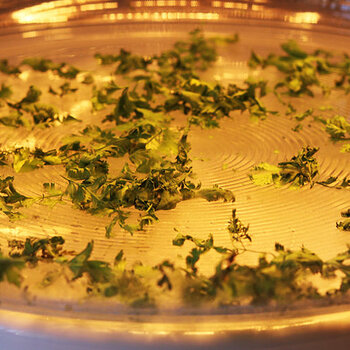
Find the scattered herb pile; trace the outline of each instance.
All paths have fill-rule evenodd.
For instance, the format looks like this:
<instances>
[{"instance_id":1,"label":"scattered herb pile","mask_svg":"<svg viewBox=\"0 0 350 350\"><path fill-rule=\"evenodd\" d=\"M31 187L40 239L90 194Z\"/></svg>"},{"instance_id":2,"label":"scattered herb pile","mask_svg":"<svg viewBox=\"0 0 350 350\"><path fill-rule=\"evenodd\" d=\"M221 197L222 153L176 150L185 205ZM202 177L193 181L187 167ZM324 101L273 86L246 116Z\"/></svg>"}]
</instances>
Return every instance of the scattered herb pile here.
<instances>
[{"instance_id":1,"label":"scattered herb pile","mask_svg":"<svg viewBox=\"0 0 350 350\"><path fill-rule=\"evenodd\" d=\"M218 57L217 46L235 44L239 36L212 38L205 38L201 30L194 30L187 41L176 42L171 49L149 57L140 56L122 49L118 54L95 54L100 65L113 67L113 77L103 85L97 83L93 74L64 63L58 63L42 58L25 58L19 66L13 66L5 59L0 60L0 73L20 77L24 66L41 73L57 75L62 83L43 92L59 100L67 95L77 94L82 86L91 87L91 105L94 112L104 116L98 124L83 126L79 132L63 138L58 149L19 147L0 150L0 166L7 175L0 175L0 211L11 220L22 219L25 207L36 205L52 206L65 203L90 214L109 217L109 223L106 227L106 238L110 237L116 224L132 234L157 221L158 210L172 210L182 201L200 198L210 201L234 202L235 198L231 191L217 186L202 188L200 181L196 180L192 166L189 137L193 128L219 128L221 120L234 111L247 112L254 119L264 119L275 112L264 105L262 98L272 91L291 117L299 123L293 130L298 132L302 127L301 122L310 117L321 123L334 142L343 142L342 152L349 152L350 124L344 116L336 115L327 118L316 116L313 108L300 113L288 99L305 95L312 97L316 88L324 94L330 94L333 88L341 90L347 95L350 91L350 60L348 56L333 57L331 53L319 49L308 55L293 40L283 44L284 56L272 54L265 59L253 52L249 63L250 67L275 67L282 73L283 79L271 88L265 79L248 79L242 87L233 83L226 85L201 80L201 73L211 67ZM321 294L308 277L316 275L325 280L333 279L340 274L339 288L327 291L329 298L344 294L350 287L350 276L347 263L350 258L350 249L325 262L305 248L292 252L276 242L274 253L260 252L257 266L248 266L237 262L237 257L249 251L249 243L253 240L248 227L240 221L234 208L227 230L232 242L232 247L216 246L213 234L204 240L178 232L173 241L174 246L192 245L182 268L167 259L155 266L145 266L138 262L129 268L122 252L117 253L113 264L91 259L94 242L89 243L81 253L66 251L64 238L60 236L43 239L29 237L23 241L13 240L8 242L8 254L0 254L0 278L20 287L25 279L21 272L24 268L41 270L43 266L51 266L40 283L40 288L47 288L62 279L73 285L83 278L86 282L86 295L112 297L135 307L159 306L159 297L166 292L180 297L180 301L194 305L209 302L216 305L265 304L274 301L285 304L302 299L321 298ZM7 128L53 128L69 123L82 123L79 119L56 106L42 102L43 91L31 85L24 97L19 97L5 81L0 87L0 123ZM318 148L307 146L290 159L275 165L262 163L254 167L249 175L253 182L259 185L289 186L295 188L318 185L344 190L350 186L350 180L333 177L321 180L316 157ZM42 193L32 197L22 194L16 184L16 174L53 166L60 170L63 183L42 183ZM205 276L200 273L197 262L210 251L215 252L221 257L213 275ZM344 220L335 224L340 230L350 231L349 210L342 213ZM334 87L326 86L322 81L322 75L332 74L337 76ZM121 165L118 171L112 170L111 162L117 158Z\"/></svg>"},{"instance_id":2,"label":"scattered herb pile","mask_svg":"<svg viewBox=\"0 0 350 350\"><path fill-rule=\"evenodd\" d=\"M280 162L277 166L267 163L262 163L254 167L249 175L252 181L258 185L264 185L273 184L278 187L284 185L288 185L292 188L299 188L309 184L311 189L315 184L338 189L345 189L350 187L350 180L346 177L341 180L332 176L323 181L319 179L319 172L317 159L313 156L318 152L318 148L305 147L297 155L292 157L290 161Z\"/></svg>"},{"instance_id":3,"label":"scattered herb pile","mask_svg":"<svg viewBox=\"0 0 350 350\"><path fill-rule=\"evenodd\" d=\"M206 239L197 239L189 235L177 233L172 245L181 246L190 241L194 246L186 257L186 268L180 268L166 260L155 266L147 266L137 263L129 269L126 264L122 250L116 256L113 264L90 259L93 248L93 242L88 243L85 249L72 257L72 253L64 251L64 238L56 236L48 239L27 238L26 241L9 241L10 252L9 257L0 256L1 278L19 286L23 278L20 271L26 265L34 269L43 264L50 264L51 269L42 279L40 288L45 288L64 276L65 280L74 285L75 281L85 276L88 281L87 293L94 296L98 295L108 297L118 296L119 300L135 307L156 307L160 295L167 292L181 297L182 302L192 305L199 305L208 302L216 305L261 304L276 302L284 304L306 298L314 298L318 299L322 297L317 288L307 279L312 275L320 275L323 280L330 280L340 273L342 277L339 289L328 290L328 297L335 297L348 291L350 287L350 277L347 262L350 257L350 249L327 261L323 261L315 254L304 248L293 252L276 243L274 253L261 252L256 266L247 266L236 262L236 256L250 250L243 245L252 238L248 234L248 228L241 223L234 213L227 228L233 243L231 248L216 246L212 234ZM204 276L198 273L197 262L205 254L213 249L223 257L211 276Z\"/></svg>"}]
</instances>

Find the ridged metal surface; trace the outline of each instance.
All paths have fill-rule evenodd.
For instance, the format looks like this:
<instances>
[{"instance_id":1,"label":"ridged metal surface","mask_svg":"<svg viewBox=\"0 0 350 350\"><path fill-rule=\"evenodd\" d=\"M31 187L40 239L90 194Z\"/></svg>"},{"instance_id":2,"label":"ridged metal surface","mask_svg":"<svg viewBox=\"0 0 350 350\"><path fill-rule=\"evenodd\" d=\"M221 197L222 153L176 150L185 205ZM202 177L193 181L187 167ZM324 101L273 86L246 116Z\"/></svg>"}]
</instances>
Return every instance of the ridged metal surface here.
<instances>
[{"instance_id":1,"label":"ridged metal surface","mask_svg":"<svg viewBox=\"0 0 350 350\"><path fill-rule=\"evenodd\" d=\"M335 176L343 177L349 174L349 154L339 153L340 146L331 142L320 124L312 122L297 134L290 129L297 123L282 115L269 117L266 121L252 122L246 114L232 113L232 119L222 121L220 129L206 130L194 129L190 137L194 171L203 186L219 185L234 192L237 203L209 203L199 199L180 203L175 210L159 212L160 222L153 225L144 232L136 233L133 237L117 228L114 237L108 240L104 236L104 229L107 219L92 216L71 208L70 204L58 205L53 209L42 208L38 205L26 210L27 219L12 224L2 217L0 225L0 238L2 246L6 246L6 239L34 236L64 235L69 249L80 251L89 240L95 240L95 258L112 261L117 251L124 249L128 261L142 260L146 264L155 264L166 258L176 259L178 254L186 255L185 251L171 245L175 228L185 233L204 238L212 232L218 244L231 245L226 228L232 208L236 208L242 221L250 224L253 241L251 248L258 250L271 250L276 240L292 249L297 249L304 245L324 258L328 258L345 248L348 238L348 234L336 230L335 223L339 218L340 212L349 206L349 192L320 187L291 190L287 188L258 187L249 180L248 175L250 168L263 161L275 164L288 159L304 146L318 146L320 150L317 156L322 177ZM121 47L139 53L151 54L169 47L176 40L184 38L191 25L176 26L176 30L143 33L142 26L129 33L129 26L103 28L54 30L41 33L37 37L26 39L14 36L1 38L3 48L11 41L6 50L1 49L1 56L9 58L15 62L26 56L42 56L59 61L66 61L99 74L99 68L92 57L94 52L117 52ZM246 64L251 48L262 54L279 51L279 43L294 37L307 49L322 47L337 50L340 41L345 48L350 42L349 37L295 30L260 28L213 25L207 27L208 34L240 33L241 42L234 46L221 49L219 61L206 77L226 83L230 82L243 84L243 80L253 73ZM81 124L29 132L0 127L1 143L3 147L33 143L48 150L59 146L61 138L82 128ZM29 173L16 175L16 184L19 190L29 195L39 194L43 182L63 184L61 167L48 167ZM82 108L79 112L84 124L99 122L103 114L92 115L88 103L91 93L88 87L84 92L62 98L60 109ZM320 94L314 97L295 100L298 110L330 104ZM49 84L55 84L44 74L30 72L25 87L32 83L46 90ZM348 96L338 94L330 98L345 116L350 110ZM283 110L271 96L264 101L270 109ZM213 257L202 263L204 271L212 271ZM20 89L24 82L8 79L8 83L15 83ZM278 78L275 74L263 72L271 80ZM249 256L247 261L255 262L257 257ZM7 81L1 75L1 82Z\"/></svg>"}]
</instances>

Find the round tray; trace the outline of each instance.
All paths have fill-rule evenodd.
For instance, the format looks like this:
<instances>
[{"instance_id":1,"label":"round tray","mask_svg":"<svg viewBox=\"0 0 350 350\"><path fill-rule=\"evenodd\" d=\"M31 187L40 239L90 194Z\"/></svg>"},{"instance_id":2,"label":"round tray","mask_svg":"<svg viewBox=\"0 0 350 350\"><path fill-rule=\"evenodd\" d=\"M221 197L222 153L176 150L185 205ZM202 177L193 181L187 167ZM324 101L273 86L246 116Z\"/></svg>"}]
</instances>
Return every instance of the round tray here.
<instances>
[{"instance_id":1,"label":"round tray","mask_svg":"<svg viewBox=\"0 0 350 350\"><path fill-rule=\"evenodd\" d=\"M229 120L224 120L219 130L195 130L191 137L193 168L203 186L218 185L234 192L236 203L210 203L197 199L179 204L175 210L160 212L158 223L132 236L119 229L111 239L104 238L104 227L109 220L85 214L66 205L49 209L38 206L28 209L24 220L13 223L0 217L0 244L5 248L8 239L19 239L29 236L42 237L63 235L70 250L81 251L89 241L95 240L94 258L112 262L117 251L123 250L130 264L139 260L151 266L165 259L176 260L188 252L170 244L177 230L205 238L213 232L216 244L229 247L231 241L225 229L232 209L236 208L242 221L249 224L253 241L251 248L258 251L272 251L276 241L293 250L305 246L325 260L346 249L349 235L334 228L340 212L349 206L348 191L333 191L324 187L294 191L286 188L258 187L249 180L248 173L253 166L263 161L276 164L289 158L305 145L320 147L318 159L322 177L347 176L349 171L349 157L339 152L339 145L330 142L321 126L306 127L297 134L290 131L294 124L290 119L276 116L255 123L237 113ZM3 27L0 34L0 55L15 63L26 57L36 56L48 58L58 62L64 61L91 71L99 70L93 56L96 52L113 53L122 48L148 56L171 47L174 42L185 38L188 32L199 26L207 36L238 33L241 41L234 46L220 48L219 60L203 78L241 84L251 75L247 63L252 49L262 55L278 51L280 43L293 38L309 51L320 47L336 51L341 47L350 47L350 31L343 12L334 7L334 13L318 8L311 1L297 11L286 2L277 8L274 2L214 2L209 5L191 1L185 8L166 3L150 6L140 0L129 4L110 2L69 2L57 1L23 9L3 13ZM311 343L326 348L331 343L341 349L349 340L350 312L346 302L337 307L326 302L303 303L293 307L247 307L199 309L179 307L177 303L167 303L157 310L129 310L115 301L81 300L81 291L67 291L66 286L40 291L26 297L15 287L1 284L0 335L3 346L14 349L24 344L29 349L49 347L53 349L67 348L72 349L175 348L264 348L272 346L286 349L309 348ZM82 125L32 131L0 129L2 146L35 144L50 149L57 147L62 137L96 121L98 117L90 112L89 95L87 91L85 96L63 100L61 108L73 110L83 121ZM45 182L60 182L60 171L43 169L32 173L20 174L16 181L21 191L28 195L38 194L40 185ZM334 95L327 100L344 115L350 114L349 97ZM312 99L298 99L299 109L316 108L325 103L320 95ZM211 273L219 258L211 254L199 265L202 273ZM51 83L50 79L34 72L28 79L43 87ZM257 258L256 254L246 254L242 262L254 264ZM280 109L279 105L271 99L266 102L271 109Z\"/></svg>"}]
</instances>

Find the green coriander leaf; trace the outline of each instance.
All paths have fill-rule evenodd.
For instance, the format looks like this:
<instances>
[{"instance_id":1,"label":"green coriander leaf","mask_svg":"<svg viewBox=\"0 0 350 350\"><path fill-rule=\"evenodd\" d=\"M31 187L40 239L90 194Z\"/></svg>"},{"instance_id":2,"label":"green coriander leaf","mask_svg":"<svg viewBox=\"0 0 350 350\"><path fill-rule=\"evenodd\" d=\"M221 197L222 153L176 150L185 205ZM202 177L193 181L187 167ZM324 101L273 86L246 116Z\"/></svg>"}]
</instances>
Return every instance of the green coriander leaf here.
<instances>
[{"instance_id":1,"label":"green coriander leaf","mask_svg":"<svg viewBox=\"0 0 350 350\"><path fill-rule=\"evenodd\" d=\"M119 61L119 57L118 55L104 54L97 53L93 56L98 60L99 64L104 65L109 65Z\"/></svg>"},{"instance_id":2,"label":"green coriander leaf","mask_svg":"<svg viewBox=\"0 0 350 350\"><path fill-rule=\"evenodd\" d=\"M17 75L21 73L20 69L19 68L14 66L10 66L7 59L0 59L0 72L1 72L8 75Z\"/></svg>"},{"instance_id":3,"label":"green coriander leaf","mask_svg":"<svg viewBox=\"0 0 350 350\"><path fill-rule=\"evenodd\" d=\"M9 98L13 93L11 88L3 83L1 84L0 93L0 99L4 99L5 100Z\"/></svg>"},{"instance_id":4,"label":"green coriander leaf","mask_svg":"<svg viewBox=\"0 0 350 350\"><path fill-rule=\"evenodd\" d=\"M10 107L12 107L19 110L22 109L26 109L31 105L36 102L38 102L42 93L41 92L39 89L32 85L31 85L28 90L26 96L21 100L15 104L8 103Z\"/></svg>"},{"instance_id":5,"label":"green coriander leaf","mask_svg":"<svg viewBox=\"0 0 350 350\"><path fill-rule=\"evenodd\" d=\"M74 279L80 278L85 270L87 262L91 255L93 248L93 241L89 242L84 250L73 258L73 259L69 261L68 265L74 275Z\"/></svg>"},{"instance_id":6,"label":"green coriander leaf","mask_svg":"<svg viewBox=\"0 0 350 350\"><path fill-rule=\"evenodd\" d=\"M8 244L11 249L10 256L13 257L19 257L26 261L32 264L37 264L39 260L52 260L59 257L63 255L62 248L65 241L62 236L55 236L50 238L41 239L30 237L32 238L27 238L24 242L16 240L9 241Z\"/></svg>"},{"instance_id":7,"label":"green coriander leaf","mask_svg":"<svg viewBox=\"0 0 350 350\"><path fill-rule=\"evenodd\" d=\"M15 285L20 288L22 277L20 273L20 271L24 266L24 261L20 259L4 257L0 251L0 281L4 281L6 279L10 283Z\"/></svg>"},{"instance_id":8,"label":"green coriander leaf","mask_svg":"<svg viewBox=\"0 0 350 350\"><path fill-rule=\"evenodd\" d=\"M340 152L345 153L350 153L350 144L344 144L341 149Z\"/></svg>"},{"instance_id":9,"label":"green coriander leaf","mask_svg":"<svg viewBox=\"0 0 350 350\"><path fill-rule=\"evenodd\" d=\"M304 59L308 56L308 54L302 50L300 48L297 42L293 40L289 40L288 42L282 44L281 47L288 55L292 56L297 58Z\"/></svg>"},{"instance_id":10,"label":"green coriander leaf","mask_svg":"<svg viewBox=\"0 0 350 350\"><path fill-rule=\"evenodd\" d=\"M71 88L71 86L69 82L66 82L60 86L61 93L60 94L61 97L68 94L76 92L79 89L75 88Z\"/></svg>"},{"instance_id":11,"label":"green coriander leaf","mask_svg":"<svg viewBox=\"0 0 350 350\"><path fill-rule=\"evenodd\" d=\"M276 166L266 163L262 163L252 169L249 175L250 179L257 185L262 185L273 184L277 186L289 184L293 188L297 188L302 187L307 184L310 184L310 189L315 183L315 179L318 175L318 164L316 158L313 157L318 150L318 148L306 147L299 152L297 156L293 156L290 161L281 162Z\"/></svg>"},{"instance_id":12,"label":"green coriander leaf","mask_svg":"<svg viewBox=\"0 0 350 350\"><path fill-rule=\"evenodd\" d=\"M118 216L114 216L116 217L113 217L112 221L105 227L106 233L106 237L109 238L111 237L111 234L113 229L118 221Z\"/></svg>"},{"instance_id":13,"label":"green coriander leaf","mask_svg":"<svg viewBox=\"0 0 350 350\"><path fill-rule=\"evenodd\" d=\"M29 198L19 193L16 189L13 183L14 178L9 176L5 178L0 178L0 211L4 214L9 217L10 221L11 220L21 219L21 214L16 209L23 207L25 203Z\"/></svg>"},{"instance_id":14,"label":"green coriander leaf","mask_svg":"<svg viewBox=\"0 0 350 350\"><path fill-rule=\"evenodd\" d=\"M303 125L299 123L300 124L297 124L294 128L293 126L292 131L297 132L298 132L303 129Z\"/></svg>"},{"instance_id":15,"label":"green coriander leaf","mask_svg":"<svg viewBox=\"0 0 350 350\"><path fill-rule=\"evenodd\" d=\"M232 192L228 190L223 189L217 186L215 186L212 188L201 189L197 192L196 196L202 198L203 198L210 202L211 201L216 201L220 199L222 199L226 202L234 202L235 198Z\"/></svg>"},{"instance_id":16,"label":"green coriander leaf","mask_svg":"<svg viewBox=\"0 0 350 350\"><path fill-rule=\"evenodd\" d=\"M122 260L124 255L124 251L122 250L120 250L118 254L116 256L114 260L114 265L118 265Z\"/></svg>"},{"instance_id":17,"label":"green coriander leaf","mask_svg":"<svg viewBox=\"0 0 350 350\"><path fill-rule=\"evenodd\" d=\"M300 114L296 114L292 117L298 121L302 121L309 116L313 114L313 110L314 109L310 108L308 109L304 112Z\"/></svg>"},{"instance_id":18,"label":"green coriander leaf","mask_svg":"<svg viewBox=\"0 0 350 350\"><path fill-rule=\"evenodd\" d=\"M230 219L229 224L227 228L231 236L232 241L235 242L241 242L244 240L251 242L252 240L251 236L248 234L249 226L245 226L241 221L236 215L236 209L233 209L232 214L232 218Z\"/></svg>"},{"instance_id":19,"label":"green coriander leaf","mask_svg":"<svg viewBox=\"0 0 350 350\"><path fill-rule=\"evenodd\" d=\"M49 70L58 69L59 65L54 63L53 62L52 60L41 58L34 57L30 58L27 58L22 61L22 65L26 65L30 66L33 70L42 72L46 72Z\"/></svg>"},{"instance_id":20,"label":"green coriander leaf","mask_svg":"<svg viewBox=\"0 0 350 350\"><path fill-rule=\"evenodd\" d=\"M281 184L280 175L280 168L277 166L264 162L252 168L250 173L249 176L250 178L255 184L260 186L265 185L276 184L274 185L279 186Z\"/></svg>"},{"instance_id":21,"label":"green coriander leaf","mask_svg":"<svg viewBox=\"0 0 350 350\"><path fill-rule=\"evenodd\" d=\"M29 129L31 125L29 119L26 118L23 114L23 113L17 110L13 110L15 111L11 111L9 115L2 117L0 117L0 123L5 126L10 127L16 128L19 127L25 127Z\"/></svg>"},{"instance_id":22,"label":"green coriander leaf","mask_svg":"<svg viewBox=\"0 0 350 350\"><path fill-rule=\"evenodd\" d=\"M82 84L89 85L94 83L94 79L93 75L88 73L89 74L85 74L83 81L82 79Z\"/></svg>"},{"instance_id":23,"label":"green coriander leaf","mask_svg":"<svg viewBox=\"0 0 350 350\"><path fill-rule=\"evenodd\" d=\"M331 137L334 141L345 139L350 139L350 123L347 121L345 117L338 115L337 115L332 118L328 119L327 118L325 129L326 131Z\"/></svg>"},{"instance_id":24,"label":"green coriander leaf","mask_svg":"<svg viewBox=\"0 0 350 350\"><path fill-rule=\"evenodd\" d=\"M81 71L77 68L73 66L65 64L61 64L59 68L54 71L61 77L67 79L75 79L76 77L80 72Z\"/></svg>"}]
</instances>

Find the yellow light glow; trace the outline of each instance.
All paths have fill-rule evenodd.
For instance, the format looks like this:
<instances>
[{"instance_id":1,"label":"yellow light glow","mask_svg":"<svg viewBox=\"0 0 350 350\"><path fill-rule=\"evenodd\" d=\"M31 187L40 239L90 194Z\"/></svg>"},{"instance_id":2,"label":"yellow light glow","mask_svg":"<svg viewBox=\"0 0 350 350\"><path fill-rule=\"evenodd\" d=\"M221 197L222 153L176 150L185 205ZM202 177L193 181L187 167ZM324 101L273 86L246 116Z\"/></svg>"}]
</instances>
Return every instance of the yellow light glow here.
<instances>
[{"instance_id":1,"label":"yellow light glow","mask_svg":"<svg viewBox=\"0 0 350 350\"><path fill-rule=\"evenodd\" d=\"M72 106L70 110L70 114L75 116L76 117L83 117L84 115L85 114L91 110L92 106L91 101L89 100L84 100L77 102Z\"/></svg>"},{"instance_id":2,"label":"yellow light glow","mask_svg":"<svg viewBox=\"0 0 350 350\"><path fill-rule=\"evenodd\" d=\"M289 16L285 16L285 21L292 22L290 23L305 24L317 24L320 18L320 17L319 13L315 12L301 12L294 15Z\"/></svg>"},{"instance_id":3,"label":"yellow light glow","mask_svg":"<svg viewBox=\"0 0 350 350\"><path fill-rule=\"evenodd\" d=\"M139 1L132 1L131 4L132 7L138 7L136 8L145 7L171 7L182 6L186 6L187 4L186 0L154 0L156 1L149 0L143 1L137 0ZM191 7L198 6L198 4L195 4ZM194 3L199 3L196 1L191 1Z\"/></svg>"},{"instance_id":4,"label":"yellow light glow","mask_svg":"<svg viewBox=\"0 0 350 350\"><path fill-rule=\"evenodd\" d=\"M45 3L20 10L13 13L13 18L20 23L49 23L66 22L79 11L83 12L92 11L97 11L105 9L113 9L118 8L118 3L109 1L104 3L90 3L95 0L60 0L53 3ZM215 20L219 19L219 14L211 12L200 12L196 13L192 12L187 13L181 12L157 12L153 13L147 12L142 12L136 13L131 12L127 13L104 13L102 19L111 21L152 19L157 21L160 20L192 19L203 20ZM132 1L132 6L139 7L147 6L166 7L184 6L188 5L192 7L200 6L198 1L174 0L151 0L141 1ZM24 36L29 37L34 34L27 32Z\"/></svg>"},{"instance_id":5,"label":"yellow light glow","mask_svg":"<svg viewBox=\"0 0 350 350\"><path fill-rule=\"evenodd\" d=\"M201 12L197 13L171 12L138 12L134 13L121 14L123 13L114 14L113 17L109 15L110 20L133 20L151 19L156 21L169 20L182 19L217 20L219 19L219 14L211 12L207 13Z\"/></svg>"},{"instance_id":6,"label":"yellow light glow","mask_svg":"<svg viewBox=\"0 0 350 350\"><path fill-rule=\"evenodd\" d=\"M222 2L220 1L213 1L212 3L212 7L216 7L217 8L222 6Z\"/></svg>"},{"instance_id":7,"label":"yellow light glow","mask_svg":"<svg viewBox=\"0 0 350 350\"><path fill-rule=\"evenodd\" d=\"M104 8L107 9L114 9L118 8L118 3L114 2L108 2L104 4Z\"/></svg>"},{"instance_id":8,"label":"yellow light glow","mask_svg":"<svg viewBox=\"0 0 350 350\"><path fill-rule=\"evenodd\" d=\"M77 12L77 6L72 6L60 8L51 8L45 7L45 10L40 10L34 5L35 9L31 8L27 8L22 10L16 11L12 14L12 18L19 23L54 23L65 22L73 15Z\"/></svg>"},{"instance_id":9,"label":"yellow light glow","mask_svg":"<svg viewBox=\"0 0 350 350\"><path fill-rule=\"evenodd\" d=\"M135 17L134 15L135 19L139 20L143 18L143 14L141 13L135 13Z\"/></svg>"},{"instance_id":10,"label":"yellow light glow","mask_svg":"<svg viewBox=\"0 0 350 350\"><path fill-rule=\"evenodd\" d=\"M18 227L14 227L16 228L0 228L0 232L1 234L6 236L7 237L25 237L26 235L26 230L21 229ZM30 141L26 140L28 142L24 142L18 147L27 147L31 149L35 149L36 145L36 141L34 138ZM17 145L13 147L17 147Z\"/></svg>"},{"instance_id":11,"label":"yellow light glow","mask_svg":"<svg viewBox=\"0 0 350 350\"><path fill-rule=\"evenodd\" d=\"M248 4L241 3L225 2L224 3L224 8L231 8L242 9L246 9L248 8Z\"/></svg>"},{"instance_id":12,"label":"yellow light glow","mask_svg":"<svg viewBox=\"0 0 350 350\"><path fill-rule=\"evenodd\" d=\"M76 0L75 2L79 4L83 4L91 2L95 2L97 0Z\"/></svg>"},{"instance_id":13,"label":"yellow light glow","mask_svg":"<svg viewBox=\"0 0 350 350\"><path fill-rule=\"evenodd\" d=\"M155 6L156 2L151 0L146 1L144 2L144 6L151 7Z\"/></svg>"},{"instance_id":14,"label":"yellow light glow","mask_svg":"<svg viewBox=\"0 0 350 350\"><path fill-rule=\"evenodd\" d=\"M33 136L29 136L25 138L20 140L12 141L7 144L5 148L5 150L12 150L18 148L29 148L30 150L34 150L37 146L37 139ZM25 229L18 227L14 227L16 228L0 228L0 233L1 235L12 236L24 236L26 235L25 231L27 231Z\"/></svg>"},{"instance_id":15,"label":"yellow light glow","mask_svg":"<svg viewBox=\"0 0 350 350\"><path fill-rule=\"evenodd\" d=\"M82 12L88 11L101 10L104 8L103 5L104 4L88 4L84 5L80 5L82 6L80 8Z\"/></svg>"},{"instance_id":16,"label":"yellow light glow","mask_svg":"<svg viewBox=\"0 0 350 350\"><path fill-rule=\"evenodd\" d=\"M78 12L78 7L82 12L86 11L90 11L108 9L114 9L118 7L118 2L109 2L98 4L88 4L95 1L93 0L60 0L58 1L45 2L38 5L32 6L16 11L12 14L12 18L19 23L53 23L66 22Z\"/></svg>"},{"instance_id":17,"label":"yellow light glow","mask_svg":"<svg viewBox=\"0 0 350 350\"><path fill-rule=\"evenodd\" d=\"M252 10L255 11L262 11L266 8L262 5L252 5Z\"/></svg>"},{"instance_id":18,"label":"yellow light glow","mask_svg":"<svg viewBox=\"0 0 350 350\"><path fill-rule=\"evenodd\" d=\"M28 32L24 32L22 35L23 38L33 38L38 36L38 32L36 31L32 31Z\"/></svg>"}]
</instances>

